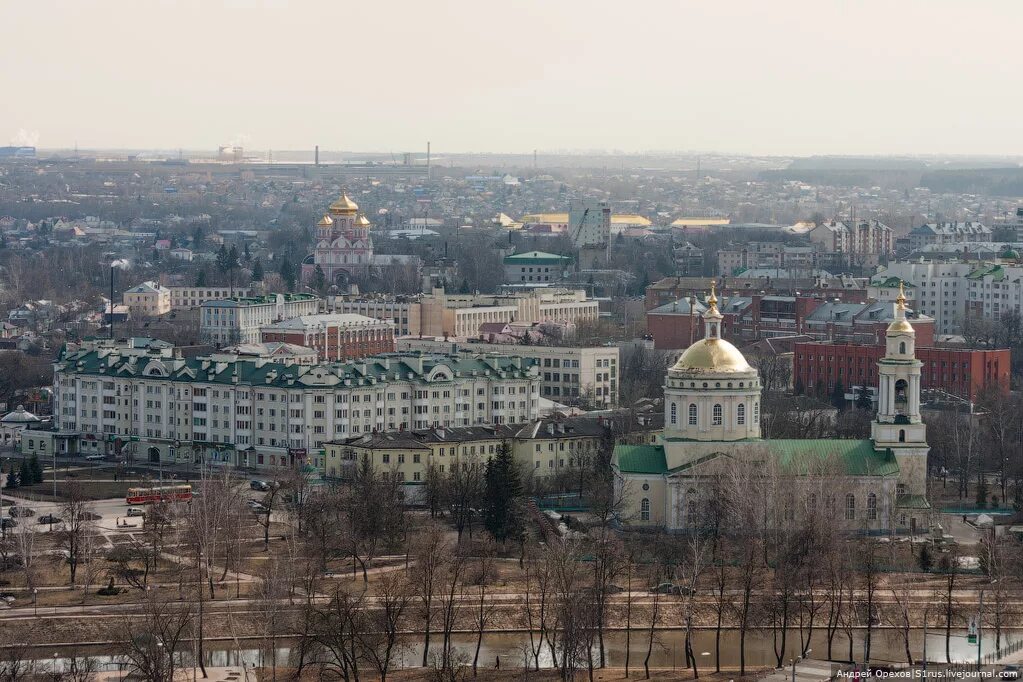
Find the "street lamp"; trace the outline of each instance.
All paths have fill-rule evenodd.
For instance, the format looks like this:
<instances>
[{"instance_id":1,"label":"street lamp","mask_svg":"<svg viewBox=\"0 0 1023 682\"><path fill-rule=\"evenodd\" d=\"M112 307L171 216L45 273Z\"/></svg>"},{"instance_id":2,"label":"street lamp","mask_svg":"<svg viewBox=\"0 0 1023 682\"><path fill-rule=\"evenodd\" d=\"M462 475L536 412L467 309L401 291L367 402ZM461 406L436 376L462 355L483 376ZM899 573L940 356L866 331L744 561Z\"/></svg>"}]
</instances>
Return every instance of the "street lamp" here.
<instances>
[{"instance_id":1,"label":"street lamp","mask_svg":"<svg viewBox=\"0 0 1023 682\"><path fill-rule=\"evenodd\" d=\"M38 617L38 611L37 602L38 588L33 588L32 593L32 599L34 610L34 614L37 619Z\"/></svg>"},{"instance_id":2,"label":"street lamp","mask_svg":"<svg viewBox=\"0 0 1023 682\"><path fill-rule=\"evenodd\" d=\"M801 661L803 657L797 656L793 659L789 659L792 666L792 682L796 682L796 667L797 663Z\"/></svg>"}]
</instances>

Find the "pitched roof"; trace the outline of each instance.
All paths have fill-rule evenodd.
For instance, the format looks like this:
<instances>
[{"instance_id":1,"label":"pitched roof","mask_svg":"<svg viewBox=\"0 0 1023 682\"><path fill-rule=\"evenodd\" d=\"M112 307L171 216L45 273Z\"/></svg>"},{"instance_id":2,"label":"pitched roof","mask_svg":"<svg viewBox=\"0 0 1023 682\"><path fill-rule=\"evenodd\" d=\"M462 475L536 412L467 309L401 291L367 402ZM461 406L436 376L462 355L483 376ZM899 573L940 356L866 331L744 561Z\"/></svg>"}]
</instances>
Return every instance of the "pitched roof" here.
<instances>
[{"instance_id":1,"label":"pitched roof","mask_svg":"<svg viewBox=\"0 0 1023 682\"><path fill-rule=\"evenodd\" d=\"M839 458L843 464L846 475L858 476L865 475L891 475L899 473L899 467L891 449L876 451L872 440L838 439L781 439L762 441L764 445L784 468L799 467L801 473L805 473L806 462L811 459Z\"/></svg>"},{"instance_id":2,"label":"pitched roof","mask_svg":"<svg viewBox=\"0 0 1023 682\"><path fill-rule=\"evenodd\" d=\"M667 472L666 460L663 445L618 445L615 449L616 459L619 470L623 473L642 474L662 474Z\"/></svg>"}]
</instances>

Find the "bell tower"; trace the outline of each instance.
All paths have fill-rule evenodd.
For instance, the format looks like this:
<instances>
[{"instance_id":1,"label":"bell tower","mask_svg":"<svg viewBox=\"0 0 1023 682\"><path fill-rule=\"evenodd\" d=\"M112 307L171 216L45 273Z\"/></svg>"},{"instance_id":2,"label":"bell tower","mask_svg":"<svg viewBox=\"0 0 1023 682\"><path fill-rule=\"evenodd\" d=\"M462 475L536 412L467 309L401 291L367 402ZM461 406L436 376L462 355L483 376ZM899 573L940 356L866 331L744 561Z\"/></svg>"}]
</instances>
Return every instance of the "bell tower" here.
<instances>
[{"instance_id":1,"label":"bell tower","mask_svg":"<svg viewBox=\"0 0 1023 682\"><path fill-rule=\"evenodd\" d=\"M929 450L926 439L926 427L921 418L920 411L921 361L915 357L915 331L906 317L906 300L902 282L896 303L895 318L886 330L886 353L878 362L879 380L877 414L871 429L876 449L890 449L894 452L900 468L899 489L903 495L926 495L927 454Z\"/></svg>"}]
</instances>

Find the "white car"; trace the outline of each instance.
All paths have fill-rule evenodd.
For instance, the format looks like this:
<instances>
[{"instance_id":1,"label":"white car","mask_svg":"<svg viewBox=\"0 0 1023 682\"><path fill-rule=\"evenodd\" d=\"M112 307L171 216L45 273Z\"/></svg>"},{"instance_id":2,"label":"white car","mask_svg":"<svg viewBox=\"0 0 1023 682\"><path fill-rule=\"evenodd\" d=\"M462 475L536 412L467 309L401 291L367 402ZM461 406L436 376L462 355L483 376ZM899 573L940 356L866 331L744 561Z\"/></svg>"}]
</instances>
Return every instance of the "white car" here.
<instances>
[{"instance_id":1,"label":"white car","mask_svg":"<svg viewBox=\"0 0 1023 682\"><path fill-rule=\"evenodd\" d=\"M143 508L135 507L128 507L126 514L129 517L138 517L145 516L145 511Z\"/></svg>"}]
</instances>

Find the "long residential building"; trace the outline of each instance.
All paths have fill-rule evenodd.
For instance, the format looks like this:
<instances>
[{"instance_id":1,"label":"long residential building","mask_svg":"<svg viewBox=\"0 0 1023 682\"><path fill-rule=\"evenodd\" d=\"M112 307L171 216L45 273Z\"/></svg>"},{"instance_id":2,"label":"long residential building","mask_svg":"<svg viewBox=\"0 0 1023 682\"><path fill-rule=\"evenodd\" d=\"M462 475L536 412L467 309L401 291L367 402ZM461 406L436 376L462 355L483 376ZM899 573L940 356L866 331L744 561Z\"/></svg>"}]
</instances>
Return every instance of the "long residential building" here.
<instances>
[{"instance_id":1,"label":"long residential building","mask_svg":"<svg viewBox=\"0 0 1023 682\"><path fill-rule=\"evenodd\" d=\"M476 337L482 324L518 322L553 322L571 325L596 321L599 315L598 302L587 298L583 290L545 289L507 295L449 294L439 289L427 295L397 299L381 298L336 299L331 303L336 312L359 314L393 321L399 335L454 337Z\"/></svg>"},{"instance_id":2,"label":"long residential building","mask_svg":"<svg viewBox=\"0 0 1023 682\"><path fill-rule=\"evenodd\" d=\"M309 294L289 293L285 294L272 294L256 297L236 297L202 302L200 316L200 335L203 342L219 346L243 343L261 343L261 328L289 319L318 313L321 301L319 297Z\"/></svg>"},{"instance_id":3,"label":"long residential building","mask_svg":"<svg viewBox=\"0 0 1023 682\"><path fill-rule=\"evenodd\" d=\"M910 249L914 251L930 245L943 245L970 242L990 241L993 237L993 232L991 228L976 221L966 221L964 222L947 222L927 223L913 229L909 235Z\"/></svg>"},{"instance_id":4,"label":"long residential building","mask_svg":"<svg viewBox=\"0 0 1023 682\"><path fill-rule=\"evenodd\" d=\"M95 341L63 351L54 365L54 431L36 433L25 451L67 454L126 454L156 462L218 462L244 466L289 466L301 460L322 468L322 446L327 441L381 431L525 423L539 417L540 379L534 361L504 356L453 357L418 354L390 354L347 363L303 365L225 353L186 359L170 344L152 339L130 339L125 342Z\"/></svg>"},{"instance_id":5,"label":"long residential building","mask_svg":"<svg viewBox=\"0 0 1023 682\"><path fill-rule=\"evenodd\" d=\"M535 360L540 372L542 396L556 402L571 404L586 404L604 408L617 406L619 382L619 348L615 346L596 346L590 347L495 344L469 340L454 341L432 338L405 337L397 339L397 350L402 351L419 351L452 354L489 354L496 353L519 356Z\"/></svg>"},{"instance_id":6,"label":"long residential building","mask_svg":"<svg viewBox=\"0 0 1023 682\"><path fill-rule=\"evenodd\" d=\"M134 317L154 317L166 314L173 310L183 310L197 307L207 301L221 300L233 297L251 297L251 289L246 287L207 286L199 287L168 287L154 281L146 281L125 291L123 295L123 302L129 309L130 314Z\"/></svg>"}]
</instances>

